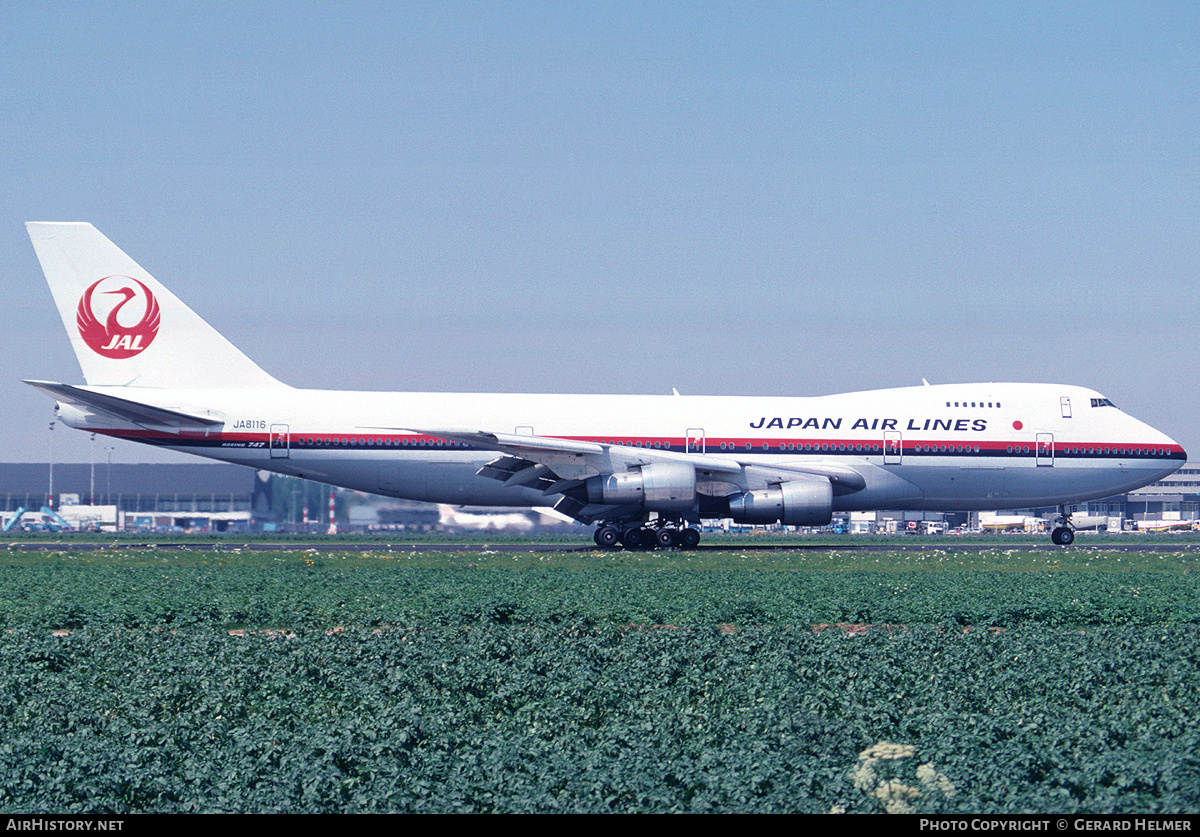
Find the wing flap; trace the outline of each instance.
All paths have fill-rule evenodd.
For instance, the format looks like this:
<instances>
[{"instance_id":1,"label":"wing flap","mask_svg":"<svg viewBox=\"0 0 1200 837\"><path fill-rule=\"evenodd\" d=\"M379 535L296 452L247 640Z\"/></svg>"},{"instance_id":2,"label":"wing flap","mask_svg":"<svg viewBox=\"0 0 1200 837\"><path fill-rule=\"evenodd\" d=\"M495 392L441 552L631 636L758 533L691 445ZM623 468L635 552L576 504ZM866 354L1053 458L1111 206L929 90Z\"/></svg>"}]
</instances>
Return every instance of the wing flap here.
<instances>
[{"instance_id":1,"label":"wing flap","mask_svg":"<svg viewBox=\"0 0 1200 837\"><path fill-rule=\"evenodd\" d=\"M825 477L834 485L835 493L842 494L851 493L865 489L868 482L860 472L845 464L819 461L781 465L770 465L744 464L748 480L765 484L785 482L799 475Z\"/></svg>"},{"instance_id":2,"label":"wing flap","mask_svg":"<svg viewBox=\"0 0 1200 837\"><path fill-rule=\"evenodd\" d=\"M545 465L511 455L504 455L489 462L475 473L479 475L504 482L505 487L516 486L544 489L555 482L553 472Z\"/></svg>"}]
</instances>

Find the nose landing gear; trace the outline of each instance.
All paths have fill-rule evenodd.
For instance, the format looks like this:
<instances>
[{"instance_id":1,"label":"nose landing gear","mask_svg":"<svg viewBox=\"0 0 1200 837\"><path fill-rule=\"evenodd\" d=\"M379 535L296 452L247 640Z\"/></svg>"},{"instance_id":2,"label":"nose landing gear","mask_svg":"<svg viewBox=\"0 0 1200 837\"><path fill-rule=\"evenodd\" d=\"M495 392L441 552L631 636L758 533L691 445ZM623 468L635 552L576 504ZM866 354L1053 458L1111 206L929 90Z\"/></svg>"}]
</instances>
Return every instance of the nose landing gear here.
<instances>
[{"instance_id":1,"label":"nose landing gear","mask_svg":"<svg viewBox=\"0 0 1200 837\"><path fill-rule=\"evenodd\" d=\"M1053 543L1057 545L1068 546L1073 543L1075 536L1075 532L1070 522L1071 514L1065 505L1060 505L1058 517L1056 521L1056 525L1051 534L1051 539Z\"/></svg>"}]
</instances>

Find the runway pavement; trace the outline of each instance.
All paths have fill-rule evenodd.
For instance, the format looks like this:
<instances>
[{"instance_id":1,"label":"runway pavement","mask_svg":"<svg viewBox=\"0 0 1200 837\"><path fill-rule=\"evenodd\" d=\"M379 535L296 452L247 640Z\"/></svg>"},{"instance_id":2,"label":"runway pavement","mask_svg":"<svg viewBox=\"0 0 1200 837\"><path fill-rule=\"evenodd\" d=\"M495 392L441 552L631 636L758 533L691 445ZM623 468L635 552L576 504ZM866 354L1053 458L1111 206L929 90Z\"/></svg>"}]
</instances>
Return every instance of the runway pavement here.
<instances>
[{"instance_id":1,"label":"runway pavement","mask_svg":"<svg viewBox=\"0 0 1200 837\"><path fill-rule=\"evenodd\" d=\"M12 541L0 546L9 550L67 552L83 552L112 549L149 550L164 548L195 551L227 552L236 550L262 552L315 551L321 553L390 551L473 552L564 552L575 553L621 551L621 547L604 549L590 543L470 542L396 542L341 540L332 538L304 541L266 541L246 540L194 541L165 539L153 541L57 539ZM1100 538L1083 538L1066 547L1040 541L964 541L954 540L913 542L898 538L894 541L862 543L850 539L834 543L824 541L809 544L792 542L770 543L747 542L741 543L702 544L693 551L706 553L725 551L771 551L916 552L933 549L968 551L981 551L1007 548L1050 552L1058 551L1100 550L1130 552L1154 551L1175 553L1200 552L1200 540L1160 543Z\"/></svg>"}]
</instances>

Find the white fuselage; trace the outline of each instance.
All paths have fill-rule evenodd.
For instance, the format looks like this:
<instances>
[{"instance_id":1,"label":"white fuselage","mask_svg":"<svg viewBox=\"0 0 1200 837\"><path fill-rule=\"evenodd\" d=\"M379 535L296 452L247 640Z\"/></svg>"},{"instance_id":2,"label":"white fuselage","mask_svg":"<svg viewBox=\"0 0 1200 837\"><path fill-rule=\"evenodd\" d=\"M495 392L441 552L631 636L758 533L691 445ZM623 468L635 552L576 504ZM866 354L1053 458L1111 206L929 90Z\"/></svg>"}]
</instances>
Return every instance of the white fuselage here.
<instances>
[{"instance_id":1,"label":"white fuselage","mask_svg":"<svg viewBox=\"0 0 1200 837\"><path fill-rule=\"evenodd\" d=\"M547 506L543 491L477 474L498 452L436 435L486 428L512 434L615 445L658 458L674 453L735 459L751 467L727 486L707 486L717 494L752 488L754 466L842 465L861 475L865 486L834 496L834 510L904 509L949 511L1026 508L1083 501L1124 493L1165 477L1183 464L1187 453L1166 435L1120 411L1092 389L1045 384L992 383L913 387L817 397L754 397L392 393L348 392L293 389L136 389L138 402L222 421L209 430L157 431L84 410L65 410L60 414L73 426L225 461L384 495L432 502L484 506ZM131 387L86 387L130 398Z\"/></svg>"},{"instance_id":2,"label":"white fuselage","mask_svg":"<svg viewBox=\"0 0 1200 837\"><path fill-rule=\"evenodd\" d=\"M930 386L816 397L717 397L334 392L290 388L265 372L119 248L87 222L29 222L26 227L88 386L28 381L58 401L58 414L71 426L208 457L383 495L459 505L552 507L578 521L601 523L593 535L600 546L696 546L698 519L721 517L748 524L826 525L835 511L883 509L990 510L1066 504L1130 491L1169 475L1187 459L1182 448L1163 434L1121 412L1097 392L1077 387L1040 384L973 384ZM1051 535L1055 543L1071 543L1071 530L1064 524Z\"/></svg>"}]
</instances>

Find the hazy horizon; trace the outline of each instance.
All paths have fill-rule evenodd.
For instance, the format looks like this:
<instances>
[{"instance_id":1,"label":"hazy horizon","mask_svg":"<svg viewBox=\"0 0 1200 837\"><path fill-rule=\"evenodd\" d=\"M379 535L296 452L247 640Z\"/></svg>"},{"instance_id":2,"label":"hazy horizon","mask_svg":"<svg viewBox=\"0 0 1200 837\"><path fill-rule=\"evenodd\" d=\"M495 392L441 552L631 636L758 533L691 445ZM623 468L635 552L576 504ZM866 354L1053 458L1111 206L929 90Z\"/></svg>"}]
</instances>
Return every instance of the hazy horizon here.
<instances>
[{"instance_id":1,"label":"hazy horizon","mask_svg":"<svg viewBox=\"0 0 1200 837\"><path fill-rule=\"evenodd\" d=\"M271 374L294 386L381 390L809 395L967 380L1054 382L1092 387L1194 452L1199 444L1194 363L1200 137L1200 8L1194 4L774 3L217 3L179 6L87 3L6 6L3 67L0 247L9 281L0 461L47 461L53 402L20 380L82 381L22 221L89 221ZM89 462L89 436L59 425L53 435L55 461ZM99 441L117 462L197 461L128 442Z\"/></svg>"}]
</instances>

